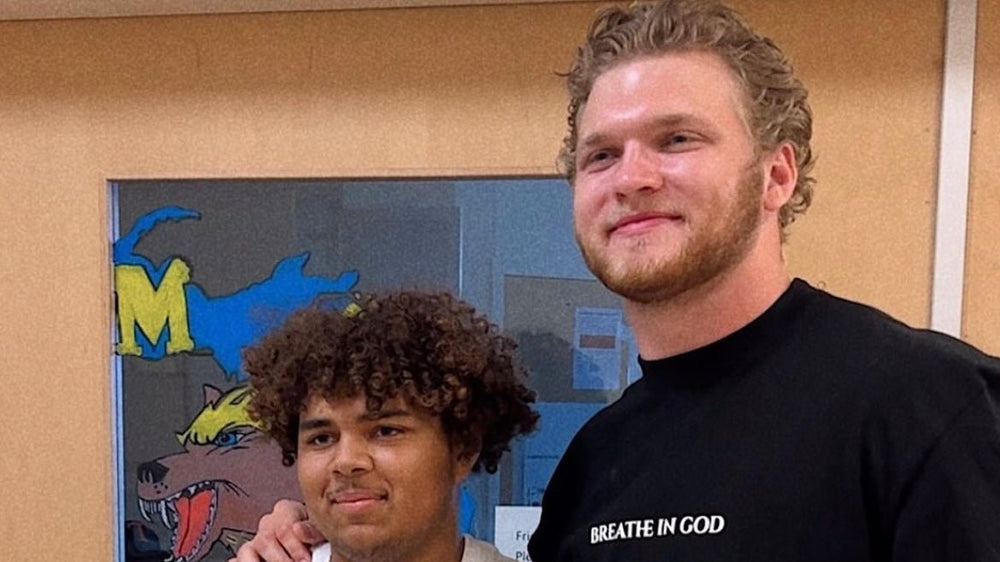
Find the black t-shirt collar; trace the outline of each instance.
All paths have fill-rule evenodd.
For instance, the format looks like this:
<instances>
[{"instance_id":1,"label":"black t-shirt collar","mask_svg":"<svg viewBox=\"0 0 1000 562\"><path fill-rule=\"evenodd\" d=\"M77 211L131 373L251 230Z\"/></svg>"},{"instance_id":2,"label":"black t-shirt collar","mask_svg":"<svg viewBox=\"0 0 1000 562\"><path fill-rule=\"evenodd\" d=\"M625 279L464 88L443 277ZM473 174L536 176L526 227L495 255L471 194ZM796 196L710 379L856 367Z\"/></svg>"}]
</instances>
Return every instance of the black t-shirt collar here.
<instances>
[{"instance_id":1,"label":"black t-shirt collar","mask_svg":"<svg viewBox=\"0 0 1000 562\"><path fill-rule=\"evenodd\" d=\"M678 355L656 360L647 361L639 357L639 363L647 383L657 386L680 387L697 387L710 385L724 377L743 372L761 358L769 354L780 344L786 333L797 325L795 319L802 300L815 290L807 282L796 278L774 304L750 323L721 339L696 349Z\"/></svg>"}]
</instances>

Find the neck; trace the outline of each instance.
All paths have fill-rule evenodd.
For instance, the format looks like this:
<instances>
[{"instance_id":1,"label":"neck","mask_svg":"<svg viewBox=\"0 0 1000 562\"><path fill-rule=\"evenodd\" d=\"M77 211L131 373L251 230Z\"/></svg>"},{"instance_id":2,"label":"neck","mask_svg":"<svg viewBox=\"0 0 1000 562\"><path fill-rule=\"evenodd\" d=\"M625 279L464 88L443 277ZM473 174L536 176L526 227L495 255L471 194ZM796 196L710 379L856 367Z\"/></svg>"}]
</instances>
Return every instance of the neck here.
<instances>
[{"instance_id":1,"label":"neck","mask_svg":"<svg viewBox=\"0 0 1000 562\"><path fill-rule=\"evenodd\" d=\"M464 537L456 534L452 541L436 541L428 544L418 552L393 551L389 552L382 550L364 553L339 551L331 544L330 562L461 562L464 551Z\"/></svg>"},{"instance_id":2,"label":"neck","mask_svg":"<svg viewBox=\"0 0 1000 562\"><path fill-rule=\"evenodd\" d=\"M428 530L426 535L415 542L401 540L391 542L378 549L364 552L339 548L331 542L330 562L461 562L465 547L464 538L458 531L457 518L457 505L448 516L436 518L441 522L436 528Z\"/></svg>"},{"instance_id":3,"label":"neck","mask_svg":"<svg viewBox=\"0 0 1000 562\"><path fill-rule=\"evenodd\" d=\"M748 324L768 309L788 287L790 280L782 259L780 241L761 232L758 242L741 262L707 282L665 301L646 303L626 300L624 307L635 336L640 355L647 360L661 359L699 348L723 338Z\"/></svg>"}]
</instances>

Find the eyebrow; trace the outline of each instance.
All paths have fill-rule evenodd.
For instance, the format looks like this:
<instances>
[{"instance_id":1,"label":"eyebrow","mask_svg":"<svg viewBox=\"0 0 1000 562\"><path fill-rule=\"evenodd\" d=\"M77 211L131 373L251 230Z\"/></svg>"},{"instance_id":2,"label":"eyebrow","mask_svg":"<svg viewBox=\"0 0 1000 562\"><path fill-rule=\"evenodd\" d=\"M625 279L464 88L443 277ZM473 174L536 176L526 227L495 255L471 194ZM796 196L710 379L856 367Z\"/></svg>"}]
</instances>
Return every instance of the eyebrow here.
<instances>
[{"instance_id":1,"label":"eyebrow","mask_svg":"<svg viewBox=\"0 0 1000 562\"><path fill-rule=\"evenodd\" d=\"M332 425L329 419L323 418L310 418L303 421L300 421L298 431L301 432L328 427Z\"/></svg>"},{"instance_id":2,"label":"eyebrow","mask_svg":"<svg viewBox=\"0 0 1000 562\"><path fill-rule=\"evenodd\" d=\"M650 124L644 126L644 128L651 128L658 129L675 127L679 125L692 125L714 131L715 129L713 125L707 121L691 113L676 113L661 116L654 118ZM587 136L578 143L578 150L587 148L596 145L605 144L612 135L610 135L600 132L596 132Z\"/></svg>"},{"instance_id":3,"label":"eyebrow","mask_svg":"<svg viewBox=\"0 0 1000 562\"><path fill-rule=\"evenodd\" d=\"M413 412L402 409L385 409L387 410L369 411L358 417L358 421L376 421L390 418L413 417ZM299 422L299 432L321 429L333 426L332 420L326 418L308 418Z\"/></svg>"},{"instance_id":4,"label":"eyebrow","mask_svg":"<svg viewBox=\"0 0 1000 562\"><path fill-rule=\"evenodd\" d=\"M407 410L400 408L398 409L390 409L375 411L369 411L360 417L360 419L368 421L383 420L381 419L400 417L412 417L413 413Z\"/></svg>"}]
</instances>

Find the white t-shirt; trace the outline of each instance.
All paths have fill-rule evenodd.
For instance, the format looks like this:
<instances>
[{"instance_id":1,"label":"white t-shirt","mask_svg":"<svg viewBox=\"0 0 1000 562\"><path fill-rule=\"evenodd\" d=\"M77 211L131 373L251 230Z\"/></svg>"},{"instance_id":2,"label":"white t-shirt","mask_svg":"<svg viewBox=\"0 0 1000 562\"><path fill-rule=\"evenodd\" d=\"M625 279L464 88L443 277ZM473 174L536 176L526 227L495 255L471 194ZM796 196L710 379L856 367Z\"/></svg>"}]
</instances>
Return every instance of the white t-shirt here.
<instances>
[{"instance_id":1,"label":"white t-shirt","mask_svg":"<svg viewBox=\"0 0 1000 562\"><path fill-rule=\"evenodd\" d=\"M463 554L461 562L509 562L513 560L500 554L498 550L492 545L465 535L464 548ZM329 543L324 543L314 549L312 555L312 562L330 562L331 551Z\"/></svg>"}]
</instances>

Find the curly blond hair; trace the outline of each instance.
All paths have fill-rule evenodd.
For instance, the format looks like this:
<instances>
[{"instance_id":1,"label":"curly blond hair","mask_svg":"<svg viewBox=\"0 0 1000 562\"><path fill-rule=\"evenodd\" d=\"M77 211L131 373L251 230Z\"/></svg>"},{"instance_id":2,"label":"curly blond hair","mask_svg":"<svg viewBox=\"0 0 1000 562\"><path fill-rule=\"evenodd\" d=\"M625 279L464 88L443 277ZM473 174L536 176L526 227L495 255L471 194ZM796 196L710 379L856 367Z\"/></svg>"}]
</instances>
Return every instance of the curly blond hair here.
<instances>
[{"instance_id":1,"label":"curly blond hair","mask_svg":"<svg viewBox=\"0 0 1000 562\"><path fill-rule=\"evenodd\" d=\"M628 7L609 7L600 13L590 27L585 43L580 46L567 77L567 85L570 99L568 107L568 128L559 157L560 169L573 184L576 174L575 162L579 118L597 78L612 67L641 57L680 52L701 50L718 54L732 71L744 93L745 107L758 152L774 149L786 141L793 147L799 175L792 197L780 210L779 220L784 238L788 225L811 204L814 180L810 175L814 162L811 146L812 112L807 100L807 91L794 73L791 64L782 52L771 40L756 33L736 12L714 0L665 0L657 2L637 2Z\"/></svg>"}]
</instances>

